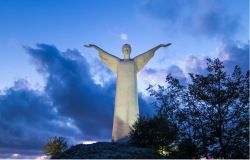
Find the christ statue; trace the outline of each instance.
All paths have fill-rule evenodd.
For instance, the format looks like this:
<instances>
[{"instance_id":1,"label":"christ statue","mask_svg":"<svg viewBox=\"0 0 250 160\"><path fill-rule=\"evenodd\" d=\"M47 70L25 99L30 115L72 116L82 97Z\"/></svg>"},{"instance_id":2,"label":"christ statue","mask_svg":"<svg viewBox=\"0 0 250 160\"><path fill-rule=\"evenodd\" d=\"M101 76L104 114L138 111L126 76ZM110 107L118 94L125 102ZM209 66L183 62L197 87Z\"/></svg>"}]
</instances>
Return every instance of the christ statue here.
<instances>
[{"instance_id":1,"label":"christ statue","mask_svg":"<svg viewBox=\"0 0 250 160\"><path fill-rule=\"evenodd\" d=\"M115 107L113 123L112 137L112 141L126 141L129 135L132 126L138 118L139 114L138 100L137 87L137 74L147 63L154 55L155 51L162 47L166 47L172 44L169 43L167 44L161 44L153 48L148 51L133 58L130 58L131 48L130 44L124 44L122 47L122 52L125 58L121 59L105 51L99 47L93 44L85 45L85 47L94 48L98 51L101 59L109 68L113 73L117 75L116 88L115 103Z\"/></svg>"}]
</instances>

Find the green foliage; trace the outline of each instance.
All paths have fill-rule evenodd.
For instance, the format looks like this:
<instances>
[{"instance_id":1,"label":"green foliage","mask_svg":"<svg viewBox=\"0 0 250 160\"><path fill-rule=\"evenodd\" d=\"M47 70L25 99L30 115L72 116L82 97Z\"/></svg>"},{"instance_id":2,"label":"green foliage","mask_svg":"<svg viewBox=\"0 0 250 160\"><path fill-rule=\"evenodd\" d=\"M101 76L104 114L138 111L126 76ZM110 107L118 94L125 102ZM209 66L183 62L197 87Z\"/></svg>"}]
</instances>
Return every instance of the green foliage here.
<instances>
[{"instance_id":1,"label":"green foliage","mask_svg":"<svg viewBox=\"0 0 250 160\"><path fill-rule=\"evenodd\" d=\"M175 139L176 139L177 134L177 130L175 126L168 121L165 117L161 116L156 116L152 118L144 117L140 117L137 121L133 126L132 130L130 133L130 138L129 142L130 144L135 146L140 147L150 148L164 155L168 155L170 153L168 152L172 150L172 144Z\"/></svg>"},{"instance_id":2,"label":"green foliage","mask_svg":"<svg viewBox=\"0 0 250 160\"><path fill-rule=\"evenodd\" d=\"M67 147L67 143L64 137L59 137L55 136L55 137L50 138L48 142L46 142L48 143L44 145L45 153L47 155L53 156L66 150L68 146Z\"/></svg>"},{"instance_id":3,"label":"green foliage","mask_svg":"<svg viewBox=\"0 0 250 160\"><path fill-rule=\"evenodd\" d=\"M207 59L207 74L198 74L190 73L190 83L186 84L181 84L178 79L168 75L166 79L167 84L166 87L160 86L156 89L151 85L148 90L152 96L156 98L155 105L157 108L158 114L164 115L173 124L178 127L178 141L175 142L179 156L178 158L183 158L188 155L190 147L184 146L189 144L186 141L188 138L193 146L193 150L197 150L198 157L229 158L249 158L249 141L248 137L249 129L249 71L244 75L243 75L239 66L235 66L234 72L230 75L225 72L223 64L219 59ZM185 158L192 158L193 156L189 157Z\"/></svg>"}]
</instances>

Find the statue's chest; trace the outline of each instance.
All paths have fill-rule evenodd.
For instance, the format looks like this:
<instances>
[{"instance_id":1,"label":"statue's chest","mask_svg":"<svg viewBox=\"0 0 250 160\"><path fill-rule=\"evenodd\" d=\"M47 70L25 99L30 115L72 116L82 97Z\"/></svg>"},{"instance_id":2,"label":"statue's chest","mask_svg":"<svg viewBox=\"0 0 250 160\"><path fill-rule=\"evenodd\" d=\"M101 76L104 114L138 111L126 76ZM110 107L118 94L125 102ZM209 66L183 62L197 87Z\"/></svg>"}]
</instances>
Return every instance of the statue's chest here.
<instances>
[{"instance_id":1,"label":"statue's chest","mask_svg":"<svg viewBox=\"0 0 250 160\"><path fill-rule=\"evenodd\" d=\"M125 75L129 76L130 75L134 75L136 72L135 68L135 64L133 60L128 60L130 61L120 61L118 67L118 75Z\"/></svg>"}]
</instances>

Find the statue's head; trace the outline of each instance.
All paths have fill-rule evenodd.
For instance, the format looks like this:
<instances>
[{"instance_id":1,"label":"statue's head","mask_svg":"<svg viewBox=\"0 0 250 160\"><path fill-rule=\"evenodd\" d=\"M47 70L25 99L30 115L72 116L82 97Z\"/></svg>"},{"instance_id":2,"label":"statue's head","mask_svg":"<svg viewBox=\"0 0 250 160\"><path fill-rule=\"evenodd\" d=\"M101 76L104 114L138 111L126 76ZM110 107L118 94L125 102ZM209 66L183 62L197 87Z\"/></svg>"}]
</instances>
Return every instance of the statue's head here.
<instances>
[{"instance_id":1,"label":"statue's head","mask_svg":"<svg viewBox=\"0 0 250 160\"><path fill-rule=\"evenodd\" d=\"M122 52L124 56L124 59L129 59L130 57L131 50L131 46L128 44L124 44L122 47Z\"/></svg>"}]
</instances>

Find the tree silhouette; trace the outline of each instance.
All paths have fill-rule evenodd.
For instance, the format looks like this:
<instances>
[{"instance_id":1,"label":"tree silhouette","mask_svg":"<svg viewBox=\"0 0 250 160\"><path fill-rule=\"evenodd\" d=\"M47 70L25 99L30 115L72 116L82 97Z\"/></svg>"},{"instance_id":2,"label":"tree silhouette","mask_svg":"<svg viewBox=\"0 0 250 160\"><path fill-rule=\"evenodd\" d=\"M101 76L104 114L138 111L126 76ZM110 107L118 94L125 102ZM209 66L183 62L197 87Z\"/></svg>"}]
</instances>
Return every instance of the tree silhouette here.
<instances>
[{"instance_id":1,"label":"tree silhouette","mask_svg":"<svg viewBox=\"0 0 250 160\"><path fill-rule=\"evenodd\" d=\"M177 79L168 74L166 81L167 83L167 87L159 86L156 90L152 85L147 89L156 100L155 104L158 108L157 109L158 113L165 115L169 119L178 127L178 137L179 141L183 141L183 139L191 139L197 147L199 157L228 158L248 158L249 142L248 136L249 128L248 113L249 105L249 71L244 75L243 75L239 66L235 66L233 73L230 75L225 72L223 64L219 59L207 59L207 73L206 75L190 73L190 83L186 84L181 84L178 79Z\"/></svg>"},{"instance_id":2,"label":"tree silhouette","mask_svg":"<svg viewBox=\"0 0 250 160\"><path fill-rule=\"evenodd\" d=\"M171 151L173 148L172 144L176 138L177 136L177 128L172 124L164 117L159 115L152 118L146 117L141 116L136 122L133 126L133 127L130 133L130 138L129 143L132 145L139 147L143 147L150 148L164 155L169 155Z\"/></svg>"}]
</instances>

